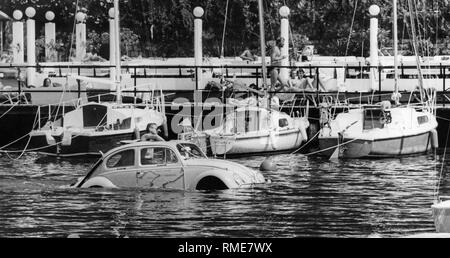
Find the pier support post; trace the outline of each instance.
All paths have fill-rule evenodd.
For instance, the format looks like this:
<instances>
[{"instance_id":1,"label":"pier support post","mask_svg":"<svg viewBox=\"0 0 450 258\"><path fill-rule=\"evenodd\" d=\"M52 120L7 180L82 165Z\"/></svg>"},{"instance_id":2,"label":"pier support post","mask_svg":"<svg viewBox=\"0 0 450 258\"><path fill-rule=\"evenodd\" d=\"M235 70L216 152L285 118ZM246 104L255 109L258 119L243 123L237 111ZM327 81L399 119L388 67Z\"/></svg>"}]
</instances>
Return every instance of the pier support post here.
<instances>
[{"instance_id":1,"label":"pier support post","mask_svg":"<svg viewBox=\"0 0 450 258\"><path fill-rule=\"evenodd\" d=\"M13 11L13 16L15 20L12 24L12 41L13 59L13 63L22 64L24 63L24 25L22 21L21 20L23 16L23 15L22 11L18 10Z\"/></svg>"},{"instance_id":2,"label":"pier support post","mask_svg":"<svg viewBox=\"0 0 450 258\"><path fill-rule=\"evenodd\" d=\"M55 14L51 11L47 11L49 12L46 12L45 16L48 22L45 23L45 57L47 62L56 62L56 48L55 50L56 44L56 40L55 23L51 21L55 18Z\"/></svg>"},{"instance_id":3,"label":"pier support post","mask_svg":"<svg viewBox=\"0 0 450 258\"><path fill-rule=\"evenodd\" d=\"M286 6L282 6L279 11L281 18L281 35L280 35L284 40L284 45L281 49L281 53L283 56L287 56L287 58L282 60L281 63L282 66L288 66L290 65L289 58L289 22L288 17L290 13L290 9ZM280 71L280 76L285 80L287 80L289 76L288 68L281 68Z\"/></svg>"},{"instance_id":4,"label":"pier support post","mask_svg":"<svg viewBox=\"0 0 450 258\"><path fill-rule=\"evenodd\" d=\"M76 23L77 21L76 28L76 61L82 61L86 54L86 26L85 22L86 18L86 14L82 12L78 12L76 15Z\"/></svg>"},{"instance_id":5,"label":"pier support post","mask_svg":"<svg viewBox=\"0 0 450 258\"><path fill-rule=\"evenodd\" d=\"M36 15L36 10L32 7L28 7L25 11L25 13L28 18L26 22L27 30L27 65L30 66L36 66L36 52L35 54L36 45L35 40L36 42L35 31L35 20L32 18ZM29 86L31 85L38 86L36 85L35 84L35 78L36 68L34 67L28 67L27 70L27 83Z\"/></svg>"},{"instance_id":6,"label":"pier support post","mask_svg":"<svg viewBox=\"0 0 450 258\"><path fill-rule=\"evenodd\" d=\"M110 30L109 37L109 51L110 49L109 59L111 67L110 68L110 79L114 81L116 80L116 76L115 67L116 63L115 62L116 57L115 40L116 35L115 28L114 12L114 8L110 8L108 13L109 15L109 32Z\"/></svg>"},{"instance_id":7,"label":"pier support post","mask_svg":"<svg viewBox=\"0 0 450 258\"><path fill-rule=\"evenodd\" d=\"M379 64L378 51L378 20L377 16L379 15L380 11L380 10L379 6L375 5L371 5L369 9L369 12L371 16L370 21L370 65L373 66L378 66ZM376 81L377 73L376 68L371 68L370 75L370 81L372 91L377 89L377 85Z\"/></svg>"},{"instance_id":8,"label":"pier support post","mask_svg":"<svg viewBox=\"0 0 450 258\"><path fill-rule=\"evenodd\" d=\"M202 93L200 89L204 88L202 77L203 77L203 69L197 67L203 65L202 40L202 27L203 23L202 18L204 11L202 7L197 7L193 9L194 18L195 16L194 23L194 44L195 64L196 68L195 73L196 78L194 96L194 116L193 120L194 124L200 124L200 128L196 128L199 130L202 130L202 123L198 123L198 119L202 120Z\"/></svg>"}]
</instances>

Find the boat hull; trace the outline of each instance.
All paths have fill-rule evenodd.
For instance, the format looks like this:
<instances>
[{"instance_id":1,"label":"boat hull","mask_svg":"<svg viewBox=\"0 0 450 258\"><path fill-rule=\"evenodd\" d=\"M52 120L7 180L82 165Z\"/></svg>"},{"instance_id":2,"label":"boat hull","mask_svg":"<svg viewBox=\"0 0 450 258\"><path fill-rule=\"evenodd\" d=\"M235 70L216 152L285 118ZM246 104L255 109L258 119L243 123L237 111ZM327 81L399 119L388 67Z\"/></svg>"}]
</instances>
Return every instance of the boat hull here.
<instances>
[{"instance_id":1,"label":"boat hull","mask_svg":"<svg viewBox=\"0 0 450 258\"><path fill-rule=\"evenodd\" d=\"M63 144L62 136L54 136L56 144L49 144L46 137L45 133L31 136L29 147L30 150L37 149L36 152L52 156L68 157L85 156L101 156L101 153L105 153L113 148L118 147L121 143L119 142L126 140L135 140L136 138L134 133L126 132L128 133L121 133L105 135L79 135L73 134L71 137L70 145ZM142 131L140 135L144 134Z\"/></svg>"},{"instance_id":2,"label":"boat hull","mask_svg":"<svg viewBox=\"0 0 450 258\"><path fill-rule=\"evenodd\" d=\"M399 137L370 140L345 138L341 140L339 155L340 158L371 158L394 157L404 155L408 155L425 153L432 148L433 132L431 131L419 134ZM338 138L336 137L319 138L319 147L322 151L319 155L331 156L336 149L338 142Z\"/></svg>"},{"instance_id":3,"label":"boat hull","mask_svg":"<svg viewBox=\"0 0 450 258\"><path fill-rule=\"evenodd\" d=\"M215 155L223 155L228 154L232 155L239 154L252 154L268 152L275 152L289 150L300 147L303 141L305 140L302 135L300 130L296 129L297 130L291 130L284 132L277 132L272 134L268 133L249 136L241 135L210 135L211 152Z\"/></svg>"}]
</instances>

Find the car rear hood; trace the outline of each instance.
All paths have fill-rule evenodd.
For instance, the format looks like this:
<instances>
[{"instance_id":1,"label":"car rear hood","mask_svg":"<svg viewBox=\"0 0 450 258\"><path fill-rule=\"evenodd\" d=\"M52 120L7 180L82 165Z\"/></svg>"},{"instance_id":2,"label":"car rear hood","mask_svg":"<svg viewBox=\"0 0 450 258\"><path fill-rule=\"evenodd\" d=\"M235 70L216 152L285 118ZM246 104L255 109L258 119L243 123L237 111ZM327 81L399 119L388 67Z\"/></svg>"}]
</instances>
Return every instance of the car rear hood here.
<instances>
[{"instance_id":1,"label":"car rear hood","mask_svg":"<svg viewBox=\"0 0 450 258\"><path fill-rule=\"evenodd\" d=\"M223 170L239 176L247 183L264 183L265 180L261 173L245 166L237 163L225 160L213 159L190 159L185 161L185 163L190 166L206 166Z\"/></svg>"}]
</instances>

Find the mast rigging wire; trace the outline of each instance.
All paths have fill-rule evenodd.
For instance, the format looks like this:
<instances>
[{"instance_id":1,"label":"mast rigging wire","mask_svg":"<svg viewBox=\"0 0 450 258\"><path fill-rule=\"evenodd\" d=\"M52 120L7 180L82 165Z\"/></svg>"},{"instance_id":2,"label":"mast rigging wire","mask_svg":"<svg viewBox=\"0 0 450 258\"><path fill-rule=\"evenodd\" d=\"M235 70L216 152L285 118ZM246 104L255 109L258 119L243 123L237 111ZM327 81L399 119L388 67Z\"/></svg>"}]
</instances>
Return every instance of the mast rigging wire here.
<instances>
[{"instance_id":1,"label":"mast rigging wire","mask_svg":"<svg viewBox=\"0 0 450 258\"><path fill-rule=\"evenodd\" d=\"M350 42L352 33L353 33L353 29L355 17L358 3L358 0L355 0L355 4L352 18L351 27L350 25L350 30L347 42L345 54L344 56L347 56Z\"/></svg>"},{"instance_id":2,"label":"mast rigging wire","mask_svg":"<svg viewBox=\"0 0 450 258\"><path fill-rule=\"evenodd\" d=\"M224 24L222 37L221 52L220 57L224 57L224 44L226 29L228 14L229 0L227 0L226 5L225 15L225 19Z\"/></svg>"}]
</instances>

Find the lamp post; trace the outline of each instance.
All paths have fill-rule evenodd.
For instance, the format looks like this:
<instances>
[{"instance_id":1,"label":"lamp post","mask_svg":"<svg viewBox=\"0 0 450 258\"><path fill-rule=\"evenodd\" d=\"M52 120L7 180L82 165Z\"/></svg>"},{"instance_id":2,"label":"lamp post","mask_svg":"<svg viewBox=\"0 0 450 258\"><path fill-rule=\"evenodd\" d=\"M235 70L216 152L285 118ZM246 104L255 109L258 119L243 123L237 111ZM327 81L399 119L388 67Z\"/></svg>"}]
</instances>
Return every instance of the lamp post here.
<instances>
[{"instance_id":1,"label":"lamp post","mask_svg":"<svg viewBox=\"0 0 450 258\"><path fill-rule=\"evenodd\" d=\"M47 21L45 24L45 53L46 61L51 61L49 62L55 61L56 55L55 51L56 37L55 28L55 24L52 20L56 17L55 16L54 12L50 11L46 11L45 17Z\"/></svg>"},{"instance_id":2,"label":"lamp post","mask_svg":"<svg viewBox=\"0 0 450 258\"><path fill-rule=\"evenodd\" d=\"M371 16L370 21L370 65L373 66L378 66L379 61L378 54L378 20L377 16L379 15L380 11L380 10L379 6L375 5L371 5L369 9L369 12ZM377 70L376 68L371 68L370 77L370 81L372 90L375 90L377 87L376 80L377 74L376 76Z\"/></svg>"},{"instance_id":3,"label":"lamp post","mask_svg":"<svg viewBox=\"0 0 450 258\"><path fill-rule=\"evenodd\" d=\"M21 20L23 17L23 13L19 10L15 10L13 13L13 18L15 19L12 24L12 42L13 48L12 46L13 54L13 62L19 64L25 63L24 62L24 25L22 21Z\"/></svg>"},{"instance_id":4,"label":"lamp post","mask_svg":"<svg viewBox=\"0 0 450 258\"><path fill-rule=\"evenodd\" d=\"M32 7L28 7L25 11L25 13L28 18L26 22L27 30L27 63L29 67L27 69L27 83L29 86L32 85L36 86L35 83L35 78L36 68L33 66L36 66L36 51L35 28L35 20L32 18L36 15L36 10Z\"/></svg>"}]
</instances>

